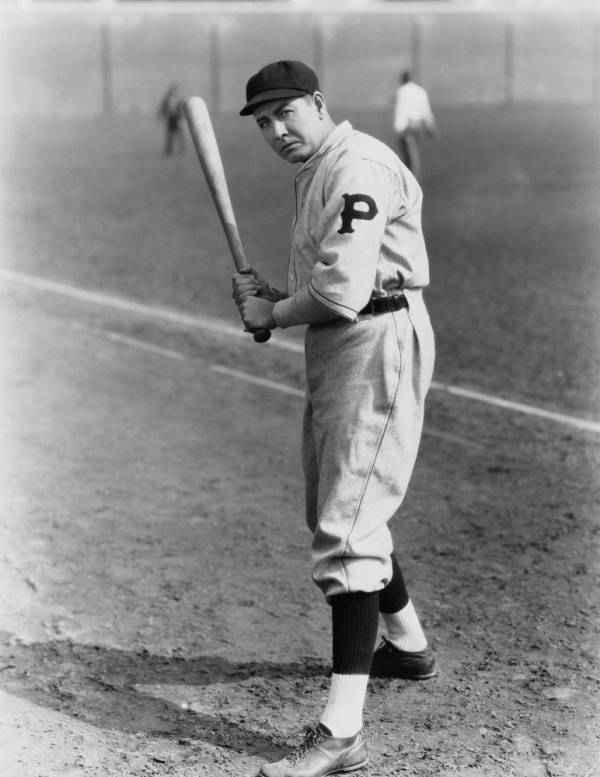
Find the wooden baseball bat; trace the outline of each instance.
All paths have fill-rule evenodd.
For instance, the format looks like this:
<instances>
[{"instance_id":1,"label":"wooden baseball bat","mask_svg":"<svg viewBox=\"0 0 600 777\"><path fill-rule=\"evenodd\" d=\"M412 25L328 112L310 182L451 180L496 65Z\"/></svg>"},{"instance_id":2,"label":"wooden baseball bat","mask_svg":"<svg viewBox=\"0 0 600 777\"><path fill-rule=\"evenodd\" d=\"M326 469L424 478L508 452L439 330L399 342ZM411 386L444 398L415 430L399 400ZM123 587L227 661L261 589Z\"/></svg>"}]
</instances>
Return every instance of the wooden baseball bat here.
<instances>
[{"instance_id":1,"label":"wooden baseball bat","mask_svg":"<svg viewBox=\"0 0 600 777\"><path fill-rule=\"evenodd\" d=\"M219 149L208 109L204 100L197 96L193 96L184 101L183 110L198 158L225 234L237 272L247 271L249 265L246 259L232 205ZM265 342L271 337L270 329L253 330L254 341Z\"/></svg>"}]
</instances>

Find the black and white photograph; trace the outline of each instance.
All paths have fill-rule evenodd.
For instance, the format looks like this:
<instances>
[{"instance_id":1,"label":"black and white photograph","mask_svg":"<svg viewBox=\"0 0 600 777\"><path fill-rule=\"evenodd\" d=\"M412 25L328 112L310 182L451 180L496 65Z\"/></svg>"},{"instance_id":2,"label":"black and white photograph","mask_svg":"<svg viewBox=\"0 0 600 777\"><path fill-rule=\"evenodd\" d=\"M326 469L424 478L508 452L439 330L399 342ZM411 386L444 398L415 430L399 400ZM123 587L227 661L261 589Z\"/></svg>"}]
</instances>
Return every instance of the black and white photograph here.
<instances>
[{"instance_id":1,"label":"black and white photograph","mask_svg":"<svg viewBox=\"0 0 600 777\"><path fill-rule=\"evenodd\" d=\"M557 777L600 777L600 1L587 0L0 0L0 776L5 777Z\"/></svg>"}]
</instances>

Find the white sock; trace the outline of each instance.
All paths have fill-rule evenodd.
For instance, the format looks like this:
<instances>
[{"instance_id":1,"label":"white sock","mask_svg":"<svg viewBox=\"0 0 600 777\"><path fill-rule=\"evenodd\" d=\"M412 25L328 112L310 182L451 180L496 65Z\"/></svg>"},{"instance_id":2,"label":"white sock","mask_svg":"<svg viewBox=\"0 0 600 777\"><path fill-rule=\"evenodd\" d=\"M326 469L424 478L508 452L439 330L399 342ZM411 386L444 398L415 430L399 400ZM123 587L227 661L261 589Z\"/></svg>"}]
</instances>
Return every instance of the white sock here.
<instances>
[{"instance_id":1,"label":"white sock","mask_svg":"<svg viewBox=\"0 0 600 777\"><path fill-rule=\"evenodd\" d=\"M334 673L332 676L329 696L327 705L319 721L330 730L333 736L338 738L354 736L361 729L363 724L362 715L366 694L369 675L347 675Z\"/></svg>"},{"instance_id":2,"label":"white sock","mask_svg":"<svg viewBox=\"0 0 600 777\"><path fill-rule=\"evenodd\" d=\"M388 639L393 645L401 650L411 652L417 652L423 650L427 645L427 640L423 631L417 614L410 599L403 609L393 614L382 613L382 617L385 625Z\"/></svg>"}]
</instances>

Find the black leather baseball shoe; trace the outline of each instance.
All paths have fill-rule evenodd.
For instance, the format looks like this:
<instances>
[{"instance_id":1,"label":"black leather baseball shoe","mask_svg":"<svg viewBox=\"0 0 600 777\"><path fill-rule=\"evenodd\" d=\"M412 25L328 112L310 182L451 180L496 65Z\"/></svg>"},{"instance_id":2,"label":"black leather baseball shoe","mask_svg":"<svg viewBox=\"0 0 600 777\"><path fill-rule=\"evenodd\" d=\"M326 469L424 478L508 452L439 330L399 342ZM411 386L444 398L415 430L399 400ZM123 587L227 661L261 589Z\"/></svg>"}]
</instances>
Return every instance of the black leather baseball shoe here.
<instances>
[{"instance_id":1,"label":"black leather baseball shoe","mask_svg":"<svg viewBox=\"0 0 600 777\"><path fill-rule=\"evenodd\" d=\"M415 680L425 680L434 677L437 673L433 651L428 647L421 651L415 652L404 651L396 647L387 638L383 637L381 643L374 652L370 676L376 678L395 678Z\"/></svg>"},{"instance_id":2,"label":"black leather baseball shoe","mask_svg":"<svg viewBox=\"0 0 600 777\"><path fill-rule=\"evenodd\" d=\"M327 728L320 723L315 727L307 728L304 740L294 752L277 762L264 765L261 769L258 777L320 777L354 771L366 765L368 761L368 754L366 742L361 731L349 738L335 738Z\"/></svg>"}]
</instances>

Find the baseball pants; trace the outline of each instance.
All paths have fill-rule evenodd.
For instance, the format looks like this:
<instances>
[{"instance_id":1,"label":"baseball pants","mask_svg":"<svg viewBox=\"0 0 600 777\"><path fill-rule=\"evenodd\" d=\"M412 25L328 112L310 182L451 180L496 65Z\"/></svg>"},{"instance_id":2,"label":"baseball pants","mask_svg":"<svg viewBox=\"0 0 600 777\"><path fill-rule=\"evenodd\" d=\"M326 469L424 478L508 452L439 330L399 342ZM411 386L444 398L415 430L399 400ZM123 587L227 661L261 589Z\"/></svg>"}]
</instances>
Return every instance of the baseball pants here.
<instances>
[{"instance_id":1,"label":"baseball pants","mask_svg":"<svg viewBox=\"0 0 600 777\"><path fill-rule=\"evenodd\" d=\"M435 349L430 321L420 291L406 290L409 308L374 316L363 316L356 323L340 320L307 328L305 345L307 388L303 428L302 455L306 489L306 519L312 534L313 579L327 599L338 594L361 591L370 592L382 589L391 579L392 539L388 525L403 501L414 465L421 437L425 397L432 378Z\"/></svg>"}]
</instances>

